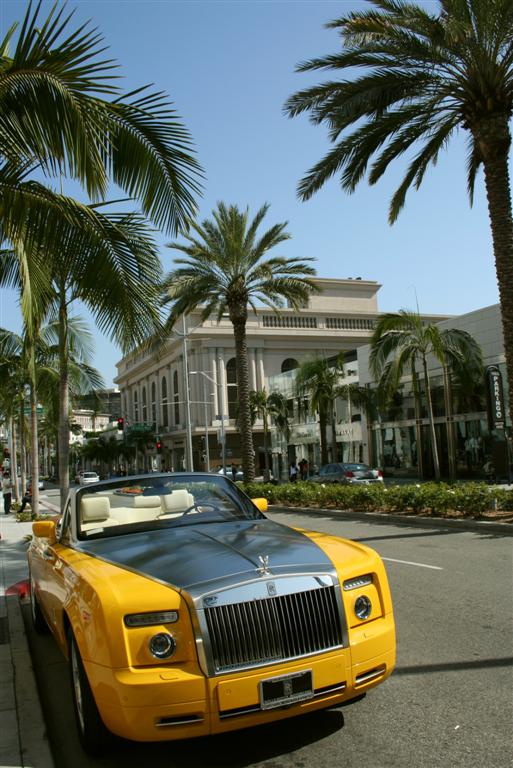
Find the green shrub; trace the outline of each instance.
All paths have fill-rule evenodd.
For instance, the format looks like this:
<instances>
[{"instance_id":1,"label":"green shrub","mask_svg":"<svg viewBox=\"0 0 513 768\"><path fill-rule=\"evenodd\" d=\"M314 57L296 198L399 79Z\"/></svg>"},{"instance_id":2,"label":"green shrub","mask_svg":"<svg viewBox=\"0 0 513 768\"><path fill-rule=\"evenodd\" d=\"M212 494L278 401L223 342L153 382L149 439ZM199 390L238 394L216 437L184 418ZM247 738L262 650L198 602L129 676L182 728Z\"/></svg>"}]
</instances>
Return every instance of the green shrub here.
<instances>
[{"instance_id":1,"label":"green shrub","mask_svg":"<svg viewBox=\"0 0 513 768\"><path fill-rule=\"evenodd\" d=\"M279 485L255 483L240 485L250 497L265 497L271 505L298 507L327 508L365 512L377 511L388 513L399 513L441 516L479 517L493 510L509 511L513 509L513 491L494 488L482 483L451 484L430 482L421 484L395 485L385 486L381 484L361 485L324 484L309 482L298 482Z\"/></svg>"}]
</instances>

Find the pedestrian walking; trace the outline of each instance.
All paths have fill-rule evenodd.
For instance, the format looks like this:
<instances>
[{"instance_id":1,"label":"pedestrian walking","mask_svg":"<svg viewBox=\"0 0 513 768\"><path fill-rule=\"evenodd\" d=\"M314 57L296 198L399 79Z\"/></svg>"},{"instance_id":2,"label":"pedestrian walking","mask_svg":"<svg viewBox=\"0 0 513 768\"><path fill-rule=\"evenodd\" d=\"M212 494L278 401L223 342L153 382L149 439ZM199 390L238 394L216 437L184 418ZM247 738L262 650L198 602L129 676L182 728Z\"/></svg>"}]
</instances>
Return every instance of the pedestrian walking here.
<instances>
[{"instance_id":1,"label":"pedestrian walking","mask_svg":"<svg viewBox=\"0 0 513 768\"><path fill-rule=\"evenodd\" d=\"M295 462L290 463L289 474L289 478L290 482L296 482L297 478L298 470L298 468Z\"/></svg>"},{"instance_id":2,"label":"pedestrian walking","mask_svg":"<svg viewBox=\"0 0 513 768\"><path fill-rule=\"evenodd\" d=\"M12 494L12 484L9 472L4 472L2 480L2 490L4 505L4 513L9 514L11 510Z\"/></svg>"}]
</instances>

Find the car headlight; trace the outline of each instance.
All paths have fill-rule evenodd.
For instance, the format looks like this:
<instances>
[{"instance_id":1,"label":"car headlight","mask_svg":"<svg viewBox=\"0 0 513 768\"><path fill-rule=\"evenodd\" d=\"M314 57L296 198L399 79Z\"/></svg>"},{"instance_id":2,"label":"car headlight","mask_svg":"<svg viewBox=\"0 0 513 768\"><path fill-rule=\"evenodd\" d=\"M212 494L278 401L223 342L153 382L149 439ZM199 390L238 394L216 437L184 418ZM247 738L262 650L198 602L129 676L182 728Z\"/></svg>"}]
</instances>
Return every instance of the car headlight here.
<instances>
[{"instance_id":1,"label":"car headlight","mask_svg":"<svg viewBox=\"0 0 513 768\"><path fill-rule=\"evenodd\" d=\"M149 612L125 615L124 620L125 626L130 628L173 623L177 623L179 616L177 611L160 611L156 612Z\"/></svg>"},{"instance_id":2,"label":"car headlight","mask_svg":"<svg viewBox=\"0 0 513 768\"><path fill-rule=\"evenodd\" d=\"M165 633L158 633L151 638L148 644L149 651L156 659L166 659L172 656L176 649L176 643L172 635Z\"/></svg>"},{"instance_id":3,"label":"car headlight","mask_svg":"<svg viewBox=\"0 0 513 768\"><path fill-rule=\"evenodd\" d=\"M348 579L343 582L343 587L344 591L348 591L369 585L373 583L373 579L371 574L367 574L353 578Z\"/></svg>"},{"instance_id":4,"label":"car headlight","mask_svg":"<svg viewBox=\"0 0 513 768\"><path fill-rule=\"evenodd\" d=\"M356 599L354 605L354 610L356 615L358 619L362 620L366 620L370 615L372 611L372 604L370 599L365 595L359 595Z\"/></svg>"}]
</instances>

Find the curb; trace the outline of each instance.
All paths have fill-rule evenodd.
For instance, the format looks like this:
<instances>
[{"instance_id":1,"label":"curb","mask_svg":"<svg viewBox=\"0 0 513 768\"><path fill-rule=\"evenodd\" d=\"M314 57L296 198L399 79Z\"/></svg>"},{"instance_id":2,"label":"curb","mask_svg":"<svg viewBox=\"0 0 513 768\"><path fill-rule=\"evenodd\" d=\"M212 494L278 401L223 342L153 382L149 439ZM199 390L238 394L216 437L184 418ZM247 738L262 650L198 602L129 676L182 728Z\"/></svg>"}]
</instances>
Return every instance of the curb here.
<instances>
[{"instance_id":1,"label":"curb","mask_svg":"<svg viewBox=\"0 0 513 768\"><path fill-rule=\"evenodd\" d=\"M349 510L341 510L330 508L294 507L290 506L270 505L268 510L278 512L296 512L301 513L330 515L351 520L365 521L382 524L391 523L404 526L431 527L435 528L458 529L462 531L470 531L491 534L499 534L513 536L513 524L476 520L467 518L459 519L432 517L398 515L375 512L357 512Z\"/></svg>"},{"instance_id":2,"label":"curb","mask_svg":"<svg viewBox=\"0 0 513 768\"><path fill-rule=\"evenodd\" d=\"M21 610L21 605L17 595L8 595L6 600L12 662L14 671L14 689L23 766L33 766L39 768L54 768L54 763L50 748L36 682Z\"/></svg>"}]
</instances>

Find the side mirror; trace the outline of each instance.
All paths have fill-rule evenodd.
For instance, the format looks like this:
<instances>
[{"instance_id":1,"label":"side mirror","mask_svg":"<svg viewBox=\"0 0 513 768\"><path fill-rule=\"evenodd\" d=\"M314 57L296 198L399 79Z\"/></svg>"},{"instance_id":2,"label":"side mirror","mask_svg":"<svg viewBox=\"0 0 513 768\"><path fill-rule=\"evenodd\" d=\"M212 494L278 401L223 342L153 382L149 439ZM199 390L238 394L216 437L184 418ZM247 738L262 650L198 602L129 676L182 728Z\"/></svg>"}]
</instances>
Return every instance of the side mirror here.
<instances>
[{"instance_id":1,"label":"side mirror","mask_svg":"<svg viewBox=\"0 0 513 768\"><path fill-rule=\"evenodd\" d=\"M253 497L252 502L262 513L266 513L268 510L268 500L265 498L254 498Z\"/></svg>"},{"instance_id":2,"label":"side mirror","mask_svg":"<svg viewBox=\"0 0 513 768\"><path fill-rule=\"evenodd\" d=\"M56 530L55 521L35 521L32 526L33 535L37 538L41 538L48 539L48 544L53 544L57 541L56 534Z\"/></svg>"}]
</instances>

